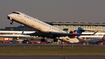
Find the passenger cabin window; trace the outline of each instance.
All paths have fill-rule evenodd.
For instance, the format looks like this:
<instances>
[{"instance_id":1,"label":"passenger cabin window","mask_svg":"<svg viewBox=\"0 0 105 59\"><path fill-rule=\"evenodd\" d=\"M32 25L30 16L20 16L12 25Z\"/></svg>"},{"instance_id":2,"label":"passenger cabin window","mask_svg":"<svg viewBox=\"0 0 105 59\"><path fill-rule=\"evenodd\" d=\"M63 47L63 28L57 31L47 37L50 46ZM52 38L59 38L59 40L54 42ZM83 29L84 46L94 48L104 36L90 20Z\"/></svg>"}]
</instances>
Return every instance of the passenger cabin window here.
<instances>
[{"instance_id":1,"label":"passenger cabin window","mask_svg":"<svg viewBox=\"0 0 105 59\"><path fill-rule=\"evenodd\" d=\"M21 13L16 12L12 12L12 13L19 14Z\"/></svg>"}]
</instances>

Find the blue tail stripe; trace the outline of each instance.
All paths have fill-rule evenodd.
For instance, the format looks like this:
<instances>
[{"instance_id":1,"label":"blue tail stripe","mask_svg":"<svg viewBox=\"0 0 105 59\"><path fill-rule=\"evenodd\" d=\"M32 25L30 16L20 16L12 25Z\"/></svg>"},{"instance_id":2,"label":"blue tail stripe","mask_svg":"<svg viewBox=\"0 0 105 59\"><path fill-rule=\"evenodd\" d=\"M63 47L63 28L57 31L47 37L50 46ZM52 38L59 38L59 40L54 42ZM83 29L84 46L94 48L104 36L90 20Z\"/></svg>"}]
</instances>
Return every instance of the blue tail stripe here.
<instances>
[{"instance_id":1,"label":"blue tail stripe","mask_svg":"<svg viewBox=\"0 0 105 59\"><path fill-rule=\"evenodd\" d=\"M78 30L75 32L78 34L82 34L82 32L84 32L83 28L79 27L78 26Z\"/></svg>"}]
</instances>

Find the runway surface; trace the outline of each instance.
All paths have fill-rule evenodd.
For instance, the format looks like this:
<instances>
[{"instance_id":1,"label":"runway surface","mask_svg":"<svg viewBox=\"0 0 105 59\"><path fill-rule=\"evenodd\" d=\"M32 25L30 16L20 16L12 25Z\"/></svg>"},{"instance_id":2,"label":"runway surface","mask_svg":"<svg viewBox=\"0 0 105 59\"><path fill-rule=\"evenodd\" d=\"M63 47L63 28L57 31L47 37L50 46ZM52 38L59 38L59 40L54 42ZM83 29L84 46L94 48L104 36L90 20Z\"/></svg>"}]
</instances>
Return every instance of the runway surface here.
<instances>
[{"instance_id":1,"label":"runway surface","mask_svg":"<svg viewBox=\"0 0 105 59\"><path fill-rule=\"evenodd\" d=\"M0 55L0 59L105 59L105 55ZM59 44L0 44L0 47L12 47L25 46L62 46L62 44L58 45ZM84 45L72 44L68 44L64 46L96 46L101 47L105 46L105 45Z\"/></svg>"},{"instance_id":2,"label":"runway surface","mask_svg":"<svg viewBox=\"0 0 105 59\"><path fill-rule=\"evenodd\" d=\"M0 59L105 59L105 55L0 55Z\"/></svg>"},{"instance_id":3,"label":"runway surface","mask_svg":"<svg viewBox=\"0 0 105 59\"><path fill-rule=\"evenodd\" d=\"M25 46L64 46L61 44L12 44L14 43L10 44L4 44L0 43L0 47L16 47L20 46L18 47ZM105 46L105 45L91 45L93 44L88 45L84 45L80 44L81 45L77 44L65 44L65 46L71 46L69 47L75 46L73 47L77 46L81 46L82 48L82 46L86 47L90 46L94 47L94 46L98 47L102 47Z\"/></svg>"}]
</instances>

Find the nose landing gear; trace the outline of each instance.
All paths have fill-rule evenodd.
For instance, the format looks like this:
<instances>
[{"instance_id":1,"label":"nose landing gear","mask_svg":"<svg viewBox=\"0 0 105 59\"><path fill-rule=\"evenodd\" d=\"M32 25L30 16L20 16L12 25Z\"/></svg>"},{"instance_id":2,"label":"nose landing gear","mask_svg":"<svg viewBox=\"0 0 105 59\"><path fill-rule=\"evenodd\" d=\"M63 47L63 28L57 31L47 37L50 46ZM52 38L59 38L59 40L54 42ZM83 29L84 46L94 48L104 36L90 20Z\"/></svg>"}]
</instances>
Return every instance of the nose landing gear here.
<instances>
[{"instance_id":1,"label":"nose landing gear","mask_svg":"<svg viewBox=\"0 0 105 59\"><path fill-rule=\"evenodd\" d=\"M6 18L11 20L10 24L12 25L13 23L13 19L11 17L7 16L8 17Z\"/></svg>"},{"instance_id":2,"label":"nose landing gear","mask_svg":"<svg viewBox=\"0 0 105 59\"><path fill-rule=\"evenodd\" d=\"M13 24L13 20L11 20L10 24L12 25Z\"/></svg>"}]
</instances>

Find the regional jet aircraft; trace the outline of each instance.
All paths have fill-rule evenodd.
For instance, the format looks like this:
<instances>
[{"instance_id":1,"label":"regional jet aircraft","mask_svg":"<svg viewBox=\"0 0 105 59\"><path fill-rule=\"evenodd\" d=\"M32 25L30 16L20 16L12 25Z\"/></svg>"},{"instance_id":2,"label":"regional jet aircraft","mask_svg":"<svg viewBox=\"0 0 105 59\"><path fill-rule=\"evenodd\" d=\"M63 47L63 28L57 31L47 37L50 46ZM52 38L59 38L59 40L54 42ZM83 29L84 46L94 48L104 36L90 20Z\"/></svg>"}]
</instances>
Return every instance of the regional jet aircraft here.
<instances>
[{"instance_id":1,"label":"regional jet aircraft","mask_svg":"<svg viewBox=\"0 0 105 59\"><path fill-rule=\"evenodd\" d=\"M83 35L81 34L83 30L84 31L81 27L79 27L76 33L76 34L66 32L55 27L41 21L37 19L27 15L23 13L18 11L14 11L14 12L9 13L7 17L9 17L7 18L11 20L11 23L9 24L13 24L13 21L15 21L28 26L33 28L37 30L36 32L27 34L28 35L39 36L43 37L43 40L46 40L44 39L45 37L49 38L53 38L55 42L59 39L63 41L66 41L71 43L75 43L79 42L79 40L75 38L70 38L74 36L78 36ZM92 35L94 34L89 34Z\"/></svg>"},{"instance_id":2,"label":"regional jet aircraft","mask_svg":"<svg viewBox=\"0 0 105 59\"><path fill-rule=\"evenodd\" d=\"M100 40L101 39L93 40L87 41L90 43L98 44L103 42L104 44L105 40L105 35L102 36L104 37Z\"/></svg>"}]
</instances>

